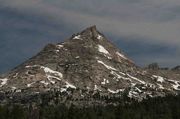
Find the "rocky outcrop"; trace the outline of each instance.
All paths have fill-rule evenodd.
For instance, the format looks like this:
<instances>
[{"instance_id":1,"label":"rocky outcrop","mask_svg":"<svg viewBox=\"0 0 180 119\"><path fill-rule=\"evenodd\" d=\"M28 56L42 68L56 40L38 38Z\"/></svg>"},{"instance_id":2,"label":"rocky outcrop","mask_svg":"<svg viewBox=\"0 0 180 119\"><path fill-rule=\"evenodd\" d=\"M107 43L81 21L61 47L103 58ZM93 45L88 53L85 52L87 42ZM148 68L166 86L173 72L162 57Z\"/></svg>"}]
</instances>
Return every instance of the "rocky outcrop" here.
<instances>
[{"instance_id":1,"label":"rocky outcrop","mask_svg":"<svg viewBox=\"0 0 180 119\"><path fill-rule=\"evenodd\" d=\"M180 71L180 66L175 66L177 67L172 68L173 71Z\"/></svg>"}]
</instances>

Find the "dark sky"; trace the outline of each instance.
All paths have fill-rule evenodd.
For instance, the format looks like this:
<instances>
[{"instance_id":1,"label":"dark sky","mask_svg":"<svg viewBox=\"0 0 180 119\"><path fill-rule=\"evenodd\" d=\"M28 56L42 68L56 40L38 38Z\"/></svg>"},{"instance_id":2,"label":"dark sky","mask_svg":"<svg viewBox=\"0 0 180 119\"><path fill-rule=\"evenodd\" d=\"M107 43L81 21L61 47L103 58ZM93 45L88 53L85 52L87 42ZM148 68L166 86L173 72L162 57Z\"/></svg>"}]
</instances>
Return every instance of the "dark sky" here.
<instances>
[{"instance_id":1,"label":"dark sky","mask_svg":"<svg viewBox=\"0 0 180 119\"><path fill-rule=\"evenodd\" d=\"M142 66L153 62L157 62L162 66L172 67L176 65L180 64L180 0L98 0L87 0L89 1L81 0L0 0L0 73L6 72L34 55L38 52L48 43L54 43L61 42L72 35L92 25L97 25L97 28L104 34L132 59L139 65Z\"/></svg>"}]
</instances>

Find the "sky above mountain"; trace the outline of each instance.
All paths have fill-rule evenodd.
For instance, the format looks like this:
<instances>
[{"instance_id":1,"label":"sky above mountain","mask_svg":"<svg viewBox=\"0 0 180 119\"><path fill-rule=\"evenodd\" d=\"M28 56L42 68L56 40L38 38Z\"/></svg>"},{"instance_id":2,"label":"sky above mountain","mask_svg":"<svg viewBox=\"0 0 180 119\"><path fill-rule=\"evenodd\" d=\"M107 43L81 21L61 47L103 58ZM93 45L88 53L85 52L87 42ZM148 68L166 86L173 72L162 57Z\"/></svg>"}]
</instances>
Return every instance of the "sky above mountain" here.
<instances>
[{"instance_id":1,"label":"sky above mountain","mask_svg":"<svg viewBox=\"0 0 180 119\"><path fill-rule=\"evenodd\" d=\"M97 25L97 28L104 34L132 59L140 66L144 66L149 63L156 62L163 66L173 67L180 64L180 0L98 0L46 0L0 0L0 71L1 73L9 70L31 57L41 50L47 43L54 43L61 42L69 37L73 34L93 25Z\"/></svg>"}]
</instances>

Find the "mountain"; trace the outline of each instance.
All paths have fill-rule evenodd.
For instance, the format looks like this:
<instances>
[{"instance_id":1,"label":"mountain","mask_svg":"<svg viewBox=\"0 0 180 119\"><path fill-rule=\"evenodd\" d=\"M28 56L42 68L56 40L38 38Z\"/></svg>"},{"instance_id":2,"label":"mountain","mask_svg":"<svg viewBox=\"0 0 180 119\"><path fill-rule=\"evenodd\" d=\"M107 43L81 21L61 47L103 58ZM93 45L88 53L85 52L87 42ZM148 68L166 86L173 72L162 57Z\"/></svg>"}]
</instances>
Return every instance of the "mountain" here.
<instances>
[{"instance_id":1,"label":"mountain","mask_svg":"<svg viewBox=\"0 0 180 119\"><path fill-rule=\"evenodd\" d=\"M92 26L79 33L73 35L62 43L54 44L49 44L35 56L13 69L7 74L0 78L0 88L1 102L13 101L20 102L39 101L39 96L45 95L51 97L52 100L57 99L63 102L68 102L76 104L99 104L114 103L114 101L109 101L109 99L121 99L124 97L140 101L144 99L156 97L163 97L167 95L178 95L180 88L180 73L169 71L165 71L149 69L144 69L139 67L120 50L114 45L101 33L96 28L96 26Z\"/></svg>"},{"instance_id":2,"label":"mountain","mask_svg":"<svg viewBox=\"0 0 180 119\"><path fill-rule=\"evenodd\" d=\"M177 66L173 68L171 69L175 71L180 71L180 66Z\"/></svg>"}]
</instances>

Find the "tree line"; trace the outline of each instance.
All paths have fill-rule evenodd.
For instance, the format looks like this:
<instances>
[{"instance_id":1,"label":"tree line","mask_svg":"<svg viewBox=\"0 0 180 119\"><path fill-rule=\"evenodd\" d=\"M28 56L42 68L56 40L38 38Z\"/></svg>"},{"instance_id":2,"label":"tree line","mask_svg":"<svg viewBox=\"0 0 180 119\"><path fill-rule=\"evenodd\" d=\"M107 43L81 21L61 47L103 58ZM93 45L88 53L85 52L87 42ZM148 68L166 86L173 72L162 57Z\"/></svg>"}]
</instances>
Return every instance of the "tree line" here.
<instances>
[{"instance_id":1,"label":"tree line","mask_svg":"<svg viewBox=\"0 0 180 119\"><path fill-rule=\"evenodd\" d=\"M117 106L112 105L104 106L96 105L88 107L78 107L74 105L72 105L68 107L67 106L63 104L51 105L38 105L34 104L26 106L22 105L13 104L9 104L0 106L0 119L180 119L180 96L168 96L166 97L161 97L148 99L141 102L133 101L130 103L125 103L127 102L122 103Z\"/></svg>"}]
</instances>

